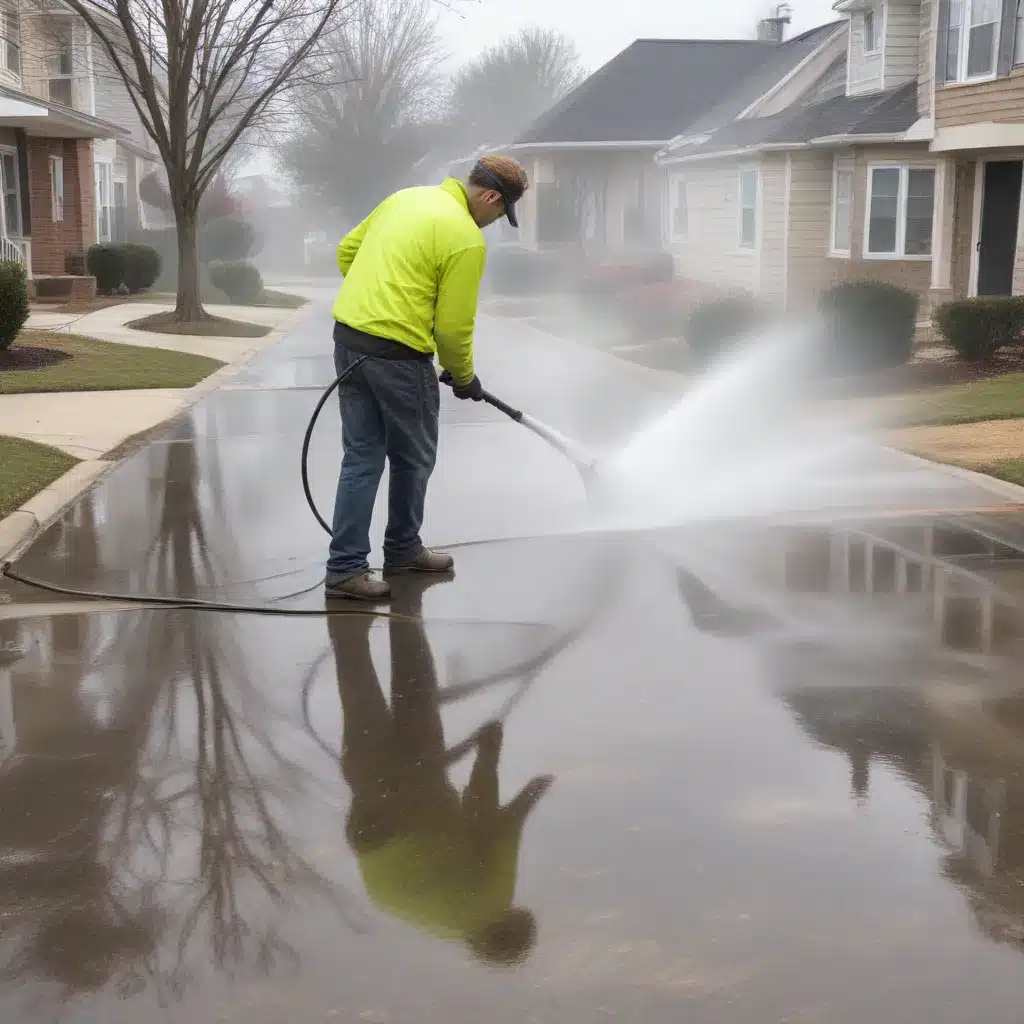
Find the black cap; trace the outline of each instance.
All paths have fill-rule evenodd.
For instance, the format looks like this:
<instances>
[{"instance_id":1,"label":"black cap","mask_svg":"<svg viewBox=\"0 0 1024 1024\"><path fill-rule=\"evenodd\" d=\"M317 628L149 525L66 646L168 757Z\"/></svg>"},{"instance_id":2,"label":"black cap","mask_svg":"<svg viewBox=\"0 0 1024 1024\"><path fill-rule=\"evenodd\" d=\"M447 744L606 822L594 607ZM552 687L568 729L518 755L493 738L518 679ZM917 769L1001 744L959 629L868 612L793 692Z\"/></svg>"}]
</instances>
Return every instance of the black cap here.
<instances>
[{"instance_id":1,"label":"black cap","mask_svg":"<svg viewBox=\"0 0 1024 1024\"><path fill-rule=\"evenodd\" d=\"M522 196L522 191L509 183L503 181L497 176L482 162L477 162L472 176L485 178L501 196L505 207L505 214L510 224L515 228L519 228L516 209L516 204Z\"/></svg>"}]
</instances>

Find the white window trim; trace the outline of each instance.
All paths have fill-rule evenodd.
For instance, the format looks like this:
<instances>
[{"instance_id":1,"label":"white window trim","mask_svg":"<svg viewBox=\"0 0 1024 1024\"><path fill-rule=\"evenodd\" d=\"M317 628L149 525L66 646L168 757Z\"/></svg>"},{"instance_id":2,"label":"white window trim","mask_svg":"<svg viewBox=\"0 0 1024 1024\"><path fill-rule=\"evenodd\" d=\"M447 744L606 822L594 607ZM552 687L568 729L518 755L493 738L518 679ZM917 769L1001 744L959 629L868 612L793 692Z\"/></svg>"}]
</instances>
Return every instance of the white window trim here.
<instances>
[{"instance_id":1,"label":"white window trim","mask_svg":"<svg viewBox=\"0 0 1024 1024\"><path fill-rule=\"evenodd\" d=\"M862 28L863 56L876 56L882 53L885 47L885 10L883 5L869 7L862 12ZM874 49L867 49L867 43L866 22L868 13L872 14L874 25L875 45Z\"/></svg>"},{"instance_id":2,"label":"white window trim","mask_svg":"<svg viewBox=\"0 0 1024 1024\"><path fill-rule=\"evenodd\" d=\"M972 7L976 0L963 0L958 55L958 64L956 78L948 81L944 84L954 85L977 84L995 80L998 76L999 60L999 51L1001 42L1002 18L996 19L993 46L993 67L991 71L969 77L966 72L969 56L969 47ZM942 54L941 58L945 63L948 59L948 54Z\"/></svg>"},{"instance_id":3,"label":"white window trim","mask_svg":"<svg viewBox=\"0 0 1024 1024\"><path fill-rule=\"evenodd\" d=\"M739 167L737 171L737 248L739 252L744 254L757 252L761 235L761 211L762 203L761 199L762 183L761 169L759 164L746 164ZM743 238L743 175L749 172L753 172L755 176L754 223L754 237L751 243L745 242Z\"/></svg>"},{"instance_id":4,"label":"white window trim","mask_svg":"<svg viewBox=\"0 0 1024 1024\"><path fill-rule=\"evenodd\" d=\"M669 182L669 201L668 205L669 225L669 238L674 243L680 243L688 241L691 233L689 220L690 214L689 191L689 181L683 174L677 174L670 177ZM683 193L686 199L687 223L687 230L681 233L676 230L676 216L678 188L683 188Z\"/></svg>"},{"instance_id":5,"label":"white window trim","mask_svg":"<svg viewBox=\"0 0 1024 1024\"><path fill-rule=\"evenodd\" d=\"M21 230L13 234L6 222L5 205L4 200L7 192L0 193L0 235L11 239L24 237L24 222L22 187L18 154L16 147L0 145L0 153L14 156L15 166L15 181L16 185L15 192L18 204L20 225ZM2 178L2 170L0 170L0 178Z\"/></svg>"},{"instance_id":6,"label":"white window trim","mask_svg":"<svg viewBox=\"0 0 1024 1024\"><path fill-rule=\"evenodd\" d=\"M64 171L63 156L50 155L49 164L51 183L51 215L54 223L63 222L66 208Z\"/></svg>"},{"instance_id":7,"label":"white window trim","mask_svg":"<svg viewBox=\"0 0 1024 1024\"><path fill-rule=\"evenodd\" d=\"M938 206L937 190L939 186L938 166L934 163L900 163L887 162L870 164L867 169L864 216L862 257L866 260L920 262L930 261L934 258L936 229L935 217ZM932 242L932 252L927 255L905 255L907 216L908 188L909 174L911 170L923 170L932 171L935 175L935 193L933 197ZM876 170L900 170L900 180L897 210L897 253L872 253L869 249L871 213L873 194L873 177Z\"/></svg>"},{"instance_id":8,"label":"white window trim","mask_svg":"<svg viewBox=\"0 0 1024 1024\"><path fill-rule=\"evenodd\" d=\"M94 172L96 199L95 203L96 207L95 217L97 241L103 243L113 241L113 196L114 164L109 161L94 161ZM106 167L109 171L108 181L109 187L106 204L100 204L100 167ZM101 235L101 209L106 209L110 211L108 218L108 226L109 232L106 238Z\"/></svg>"},{"instance_id":9,"label":"white window trim","mask_svg":"<svg viewBox=\"0 0 1024 1024\"><path fill-rule=\"evenodd\" d=\"M832 190L830 213L830 233L829 256L848 259L852 256L852 246L854 230L853 214L854 210L854 194L856 181L855 168L852 162L837 159L833 163ZM851 183L849 200L850 214L850 233L849 246L845 249L837 247L836 240L836 226L838 207L838 182L840 174L849 174Z\"/></svg>"},{"instance_id":10,"label":"white window trim","mask_svg":"<svg viewBox=\"0 0 1024 1024\"><path fill-rule=\"evenodd\" d=\"M0 10L0 52L0 71L20 81L22 74L21 63L22 59L21 46L22 39L21 28L21 16L19 10L4 5ZM17 70L11 68L8 63L7 56L7 43L11 26L10 21L11 16L15 19L16 29L16 38L10 40L17 47L19 56L19 66Z\"/></svg>"},{"instance_id":11,"label":"white window trim","mask_svg":"<svg viewBox=\"0 0 1024 1024\"><path fill-rule=\"evenodd\" d=\"M1015 26L1015 37L1014 52L1012 64L1013 67L1019 67L1024 66L1024 0L1018 0L1018 5Z\"/></svg>"}]
</instances>

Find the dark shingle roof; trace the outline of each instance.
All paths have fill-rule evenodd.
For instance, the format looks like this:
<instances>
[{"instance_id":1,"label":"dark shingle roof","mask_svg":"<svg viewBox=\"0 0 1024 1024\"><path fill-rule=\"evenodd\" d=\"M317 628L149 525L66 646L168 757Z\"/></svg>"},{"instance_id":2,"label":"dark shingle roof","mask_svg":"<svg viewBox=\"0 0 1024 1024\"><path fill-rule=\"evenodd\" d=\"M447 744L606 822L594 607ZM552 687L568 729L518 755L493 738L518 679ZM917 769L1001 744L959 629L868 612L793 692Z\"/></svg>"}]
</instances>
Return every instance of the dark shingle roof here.
<instances>
[{"instance_id":1,"label":"dark shingle roof","mask_svg":"<svg viewBox=\"0 0 1024 1024\"><path fill-rule=\"evenodd\" d=\"M768 59L757 68L747 68L747 74L738 81L731 83L732 87L718 103L697 120L681 127L677 134L685 133L695 135L708 133L729 123L769 91L832 36L846 28L846 21L830 23L809 31L781 45L772 47Z\"/></svg>"},{"instance_id":2,"label":"dark shingle roof","mask_svg":"<svg viewBox=\"0 0 1024 1024\"><path fill-rule=\"evenodd\" d=\"M798 144L825 137L888 134L898 134L907 130L918 120L917 83L910 84L884 92L861 96L843 96L810 105L791 108L770 117L737 120L718 130L704 143L679 149L672 155L684 158L770 145Z\"/></svg>"},{"instance_id":3,"label":"dark shingle roof","mask_svg":"<svg viewBox=\"0 0 1024 1024\"><path fill-rule=\"evenodd\" d=\"M838 22L805 33L780 45L762 41L638 39L537 120L516 141L517 145L598 142L665 142L686 131L698 120L704 121L710 111L719 111L714 127L730 121L801 62L839 28Z\"/></svg>"}]
</instances>

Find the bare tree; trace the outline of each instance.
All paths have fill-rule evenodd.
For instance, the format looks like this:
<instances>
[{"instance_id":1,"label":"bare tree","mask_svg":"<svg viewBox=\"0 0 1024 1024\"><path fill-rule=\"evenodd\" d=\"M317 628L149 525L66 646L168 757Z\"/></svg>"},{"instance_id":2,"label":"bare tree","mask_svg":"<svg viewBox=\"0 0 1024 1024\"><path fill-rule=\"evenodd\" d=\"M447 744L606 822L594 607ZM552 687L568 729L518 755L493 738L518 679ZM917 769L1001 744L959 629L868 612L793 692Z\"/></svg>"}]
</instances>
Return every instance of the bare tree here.
<instances>
[{"instance_id":1,"label":"bare tree","mask_svg":"<svg viewBox=\"0 0 1024 1024\"><path fill-rule=\"evenodd\" d=\"M452 115L462 126L466 145L503 144L511 142L531 123L581 82L587 76L581 66L579 54L572 40L552 29L526 28L484 52L457 72L452 83L451 100Z\"/></svg>"},{"instance_id":2,"label":"bare tree","mask_svg":"<svg viewBox=\"0 0 1024 1024\"><path fill-rule=\"evenodd\" d=\"M286 95L300 84L319 53L325 28L344 16L347 0L160 0L66 0L67 6L82 18L123 82L148 134L152 137L165 166L177 230L178 252L178 290L174 319L191 324L207 317L201 303L196 221L200 200L236 144L280 111Z\"/></svg>"},{"instance_id":3,"label":"bare tree","mask_svg":"<svg viewBox=\"0 0 1024 1024\"><path fill-rule=\"evenodd\" d=\"M293 94L296 131L279 146L279 161L283 169L324 207L339 209L346 219L359 219L402 182L403 175L426 153L434 129L439 87L437 68L444 56L438 35L435 6L430 0L351 0L346 20L326 33L324 52L306 86Z\"/></svg>"}]
</instances>

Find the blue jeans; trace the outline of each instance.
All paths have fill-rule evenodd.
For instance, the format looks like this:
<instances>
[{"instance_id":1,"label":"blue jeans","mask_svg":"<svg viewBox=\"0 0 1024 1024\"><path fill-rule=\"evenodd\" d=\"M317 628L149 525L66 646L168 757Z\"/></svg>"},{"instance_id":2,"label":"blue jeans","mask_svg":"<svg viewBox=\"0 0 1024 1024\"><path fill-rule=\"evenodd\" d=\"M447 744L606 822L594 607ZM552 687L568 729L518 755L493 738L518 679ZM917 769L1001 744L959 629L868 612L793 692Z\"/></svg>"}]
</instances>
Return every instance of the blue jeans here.
<instances>
[{"instance_id":1,"label":"blue jeans","mask_svg":"<svg viewBox=\"0 0 1024 1024\"><path fill-rule=\"evenodd\" d=\"M384 544L385 566L400 565L415 558L423 548L420 536L428 482L435 465L439 430L439 382L431 359L400 360L369 357L339 389L343 448L327 571L328 582L338 582L369 571L369 533L374 505L386 458L390 468L388 519ZM358 353L336 343L335 364L338 376L360 357Z\"/></svg>"}]
</instances>

